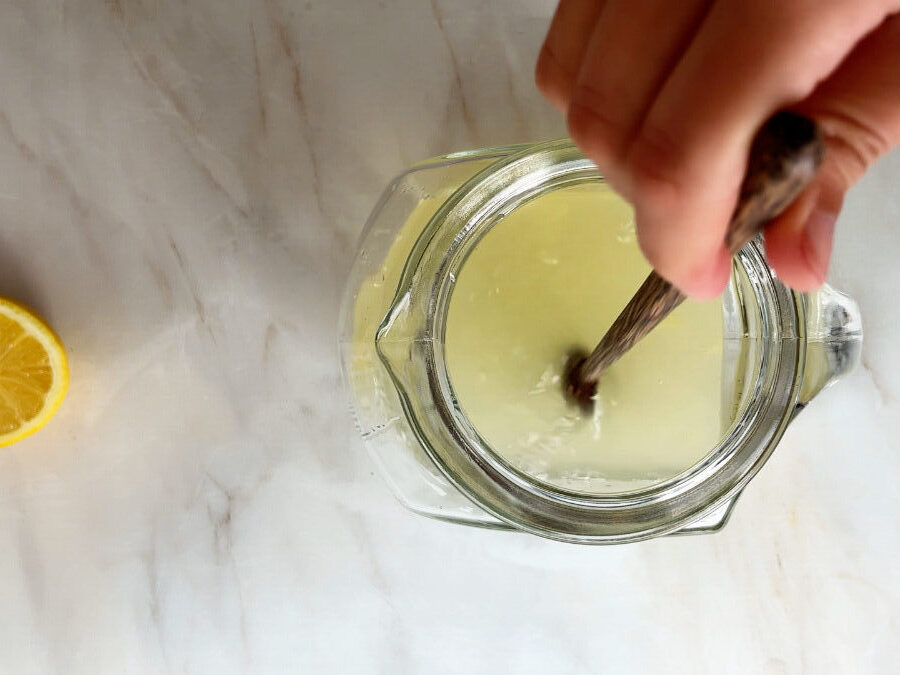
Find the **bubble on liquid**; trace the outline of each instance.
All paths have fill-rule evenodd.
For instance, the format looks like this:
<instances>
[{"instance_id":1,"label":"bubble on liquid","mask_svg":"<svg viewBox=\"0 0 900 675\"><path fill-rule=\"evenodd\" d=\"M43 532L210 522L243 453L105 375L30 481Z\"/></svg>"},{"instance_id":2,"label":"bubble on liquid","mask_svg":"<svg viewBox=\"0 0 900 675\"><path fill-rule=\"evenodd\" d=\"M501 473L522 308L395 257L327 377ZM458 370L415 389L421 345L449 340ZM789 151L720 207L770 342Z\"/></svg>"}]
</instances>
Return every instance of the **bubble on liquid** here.
<instances>
[{"instance_id":1,"label":"bubble on liquid","mask_svg":"<svg viewBox=\"0 0 900 675\"><path fill-rule=\"evenodd\" d=\"M616 239L620 244L628 244L636 241L636 235L635 222L633 216L629 216L621 221L617 226Z\"/></svg>"},{"instance_id":2,"label":"bubble on liquid","mask_svg":"<svg viewBox=\"0 0 900 675\"><path fill-rule=\"evenodd\" d=\"M528 392L530 396L542 395L553 388L558 386L560 378L553 365L548 365L542 373L538 380Z\"/></svg>"},{"instance_id":3,"label":"bubble on liquid","mask_svg":"<svg viewBox=\"0 0 900 675\"><path fill-rule=\"evenodd\" d=\"M601 398L599 395L594 397L594 403L591 415L592 434L595 441L599 441L602 433L602 423L604 412L604 406Z\"/></svg>"}]
</instances>

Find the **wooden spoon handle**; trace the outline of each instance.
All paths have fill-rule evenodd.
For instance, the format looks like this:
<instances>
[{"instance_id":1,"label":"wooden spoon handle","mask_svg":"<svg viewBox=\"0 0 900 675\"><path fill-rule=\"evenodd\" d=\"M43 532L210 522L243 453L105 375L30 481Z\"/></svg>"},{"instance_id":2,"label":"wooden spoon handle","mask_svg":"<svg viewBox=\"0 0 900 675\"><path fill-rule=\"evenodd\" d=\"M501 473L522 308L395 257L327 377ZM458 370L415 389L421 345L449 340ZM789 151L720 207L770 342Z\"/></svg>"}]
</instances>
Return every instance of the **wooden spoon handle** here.
<instances>
[{"instance_id":1,"label":"wooden spoon handle","mask_svg":"<svg viewBox=\"0 0 900 675\"><path fill-rule=\"evenodd\" d=\"M818 125L810 119L792 112L778 112L765 123L754 138L748 158L748 164L736 207L729 224L725 239L726 248L734 254L753 238L767 223L786 209L813 178L824 156L824 142ZM653 271L620 314L589 357L572 366L567 379L566 392L582 405L589 405L601 375L605 370L655 327L685 299L685 295Z\"/></svg>"}]
</instances>

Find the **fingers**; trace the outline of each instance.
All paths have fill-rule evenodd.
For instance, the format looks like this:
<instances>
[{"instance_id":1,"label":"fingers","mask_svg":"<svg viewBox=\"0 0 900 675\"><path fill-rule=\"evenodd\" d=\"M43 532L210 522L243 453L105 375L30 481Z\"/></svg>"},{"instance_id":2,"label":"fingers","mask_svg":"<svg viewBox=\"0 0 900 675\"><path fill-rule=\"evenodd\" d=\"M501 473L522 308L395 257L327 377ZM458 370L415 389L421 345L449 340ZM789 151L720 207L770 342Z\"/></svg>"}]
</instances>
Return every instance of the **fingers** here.
<instances>
[{"instance_id":1,"label":"fingers","mask_svg":"<svg viewBox=\"0 0 900 675\"><path fill-rule=\"evenodd\" d=\"M561 0L537 65L538 86L556 106L568 112L571 135L619 191L634 204L639 242L651 265L689 295L708 298L719 293L728 280L729 257L722 240L733 209L753 134L773 111L809 99L798 109L819 119L826 131L828 151L823 169L798 202L767 231L767 252L782 279L802 289L820 284L826 273L833 228L845 191L875 158L900 139L896 129L898 51L889 58L879 56L886 49L896 50L896 20L878 26L887 12L899 9L887 0L822 3L818 0L777 2L690 0L674 3L663 0ZM856 47L857 42L878 28L876 32Z\"/></svg>"},{"instance_id":2,"label":"fingers","mask_svg":"<svg viewBox=\"0 0 900 675\"><path fill-rule=\"evenodd\" d=\"M833 71L855 42L878 24L879 18L873 3L836 3L826 12L815 2L768 3L719 2L711 8L690 46L661 89L626 155L627 194L635 203L639 241L650 262L663 275L689 295L706 298L722 291L728 276L717 272L724 255L723 236L735 203L753 134L773 110L805 98L818 82Z\"/></svg>"},{"instance_id":3,"label":"fingers","mask_svg":"<svg viewBox=\"0 0 900 675\"><path fill-rule=\"evenodd\" d=\"M823 164L814 180L794 203L766 229L766 258L775 269L781 281L797 290L809 291L819 287L825 280L831 252L834 229L846 189L839 167L840 161L834 151L830 149Z\"/></svg>"},{"instance_id":4,"label":"fingers","mask_svg":"<svg viewBox=\"0 0 900 675\"><path fill-rule=\"evenodd\" d=\"M798 290L809 290L819 287L826 277L834 226L845 193L874 161L900 141L900 15L889 18L855 48L834 74L821 84L798 109L816 119L824 129L827 147L826 160L814 182L794 205L766 229L767 256L782 281Z\"/></svg>"},{"instance_id":5,"label":"fingers","mask_svg":"<svg viewBox=\"0 0 900 675\"><path fill-rule=\"evenodd\" d=\"M669 0L607 0L585 49L572 92L568 114L569 131L572 137L598 165L602 173L615 185L620 182L615 175L625 149L639 128L648 109L683 52L713 0L680 0L674 3Z\"/></svg>"},{"instance_id":6,"label":"fingers","mask_svg":"<svg viewBox=\"0 0 900 675\"><path fill-rule=\"evenodd\" d=\"M595 23L604 5L604 0L560 0L538 59L535 74L537 86L551 103L563 112L567 109L572 86Z\"/></svg>"}]
</instances>

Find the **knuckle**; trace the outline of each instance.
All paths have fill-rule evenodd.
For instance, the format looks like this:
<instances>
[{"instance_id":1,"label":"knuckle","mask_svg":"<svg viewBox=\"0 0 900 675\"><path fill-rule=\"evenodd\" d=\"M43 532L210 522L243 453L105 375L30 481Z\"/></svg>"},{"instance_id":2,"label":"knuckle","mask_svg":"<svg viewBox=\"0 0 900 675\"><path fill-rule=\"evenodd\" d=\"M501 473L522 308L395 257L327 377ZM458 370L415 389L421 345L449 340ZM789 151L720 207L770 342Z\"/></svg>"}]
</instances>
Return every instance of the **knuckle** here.
<instances>
[{"instance_id":1,"label":"knuckle","mask_svg":"<svg viewBox=\"0 0 900 675\"><path fill-rule=\"evenodd\" d=\"M542 93L547 94L555 86L558 76L558 70L553 61L554 58L546 44L541 50L539 57L536 64L534 76L536 85Z\"/></svg>"},{"instance_id":2,"label":"knuckle","mask_svg":"<svg viewBox=\"0 0 900 675\"><path fill-rule=\"evenodd\" d=\"M571 74L553 52L549 46L545 44L542 48L536 64L534 76L537 88L549 99L563 102L567 99L573 78Z\"/></svg>"},{"instance_id":3,"label":"knuckle","mask_svg":"<svg viewBox=\"0 0 900 675\"><path fill-rule=\"evenodd\" d=\"M616 146L622 135L621 126L610 117L608 108L604 103L604 96L599 92L583 84L576 84L567 113L567 127L571 138L599 163L608 164L616 159Z\"/></svg>"},{"instance_id":4,"label":"knuckle","mask_svg":"<svg viewBox=\"0 0 900 675\"><path fill-rule=\"evenodd\" d=\"M855 183L876 160L890 149L892 145L886 134L877 126L866 121L859 116L837 109L829 109L817 113L816 117L824 131L826 142L830 150L835 153L845 184L845 189Z\"/></svg>"},{"instance_id":5,"label":"knuckle","mask_svg":"<svg viewBox=\"0 0 900 675\"><path fill-rule=\"evenodd\" d=\"M661 127L645 124L629 149L627 167L633 190L639 200L657 204L662 202L669 203L676 199L685 181L686 154L683 148L668 131Z\"/></svg>"}]
</instances>

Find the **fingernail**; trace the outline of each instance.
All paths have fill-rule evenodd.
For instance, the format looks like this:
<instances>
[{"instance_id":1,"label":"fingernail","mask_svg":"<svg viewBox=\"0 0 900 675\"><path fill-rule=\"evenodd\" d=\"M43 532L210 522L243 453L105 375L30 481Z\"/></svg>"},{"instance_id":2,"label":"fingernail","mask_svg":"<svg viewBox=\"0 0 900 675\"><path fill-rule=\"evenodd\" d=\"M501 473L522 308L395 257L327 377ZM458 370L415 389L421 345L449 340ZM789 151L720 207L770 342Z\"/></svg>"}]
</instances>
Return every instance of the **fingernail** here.
<instances>
[{"instance_id":1,"label":"fingernail","mask_svg":"<svg viewBox=\"0 0 900 675\"><path fill-rule=\"evenodd\" d=\"M833 235L837 218L837 214L817 208L812 213L805 223L803 249L807 264L810 270L815 276L819 283L824 283L827 275L832 246Z\"/></svg>"}]
</instances>

